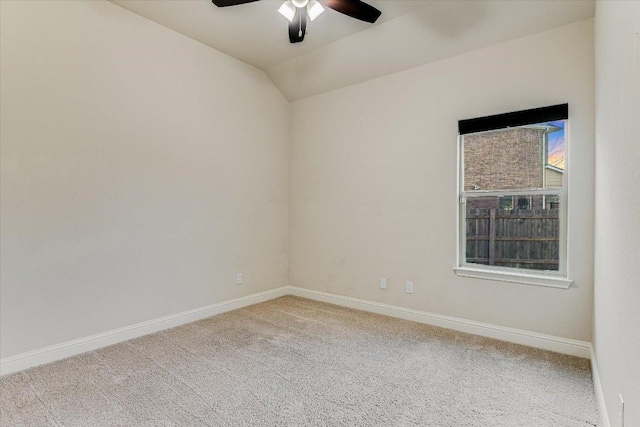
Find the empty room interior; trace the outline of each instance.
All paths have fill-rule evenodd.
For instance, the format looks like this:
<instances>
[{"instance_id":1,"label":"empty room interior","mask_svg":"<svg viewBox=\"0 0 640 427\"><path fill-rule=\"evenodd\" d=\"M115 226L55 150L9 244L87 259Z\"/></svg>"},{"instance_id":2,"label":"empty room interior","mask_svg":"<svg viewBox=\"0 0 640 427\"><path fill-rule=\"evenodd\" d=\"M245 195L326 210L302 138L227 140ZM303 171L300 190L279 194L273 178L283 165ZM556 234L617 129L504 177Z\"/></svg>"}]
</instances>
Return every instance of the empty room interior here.
<instances>
[{"instance_id":1,"label":"empty room interior","mask_svg":"<svg viewBox=\"0 0 640 427\"><path fill-rule=\"evenodd\" d=\"M640 0L0 0L0 426L307 426L562 427L640 427L640 129Z\"/></svg>"}]
</instances>

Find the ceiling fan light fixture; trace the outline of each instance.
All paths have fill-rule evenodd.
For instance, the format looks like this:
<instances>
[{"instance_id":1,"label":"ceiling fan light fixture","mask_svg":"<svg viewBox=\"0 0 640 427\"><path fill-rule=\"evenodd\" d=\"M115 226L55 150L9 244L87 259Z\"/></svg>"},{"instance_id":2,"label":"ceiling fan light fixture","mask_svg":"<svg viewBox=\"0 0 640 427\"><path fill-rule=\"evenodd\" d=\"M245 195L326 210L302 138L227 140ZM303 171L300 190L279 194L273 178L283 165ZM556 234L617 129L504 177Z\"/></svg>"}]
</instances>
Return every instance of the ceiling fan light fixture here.
<instances>
[{"instance_id":1,"label":"ceiling fan light fixture","mask_svg":"<svg viewBox=\"0 0 640 427\"><path fill-rule=\"evenodd\" d=\"M318 16L324 12L324 7L316 0L310 0L307 6L307 10L308 16L311 21L315 20Z\"/></svg>"},{"instance_id":2,"label":"ceiling fan light fixture","mask_svg":"<svg viewBox=\"0 0 640 427\"><path fill-rule=\"evenodd\" d=\"M290 43L299 43L303 41L306 33L307 25L308 21L313 21L323 12L325 7L327 7L345 15L365 22L374 23L381 16L381 11L361 0L285 0L278 10L289 22L288 29ZM218 7L224 7L240 5L259 1L257 0L211 0Z\"/></svg>"},{"instance_id":3,"label":"ceiling fan light fixture","mask_svg":"<svg viewBox=\"0 0 640 427\"><path fill-rule=\"evenodd\" d=\"M292 2L293 1L287 0L281 6L277 11L281 14L291 22L292 22L295 15L296 9L296 8Z\"/></svg>"}]
</instances>

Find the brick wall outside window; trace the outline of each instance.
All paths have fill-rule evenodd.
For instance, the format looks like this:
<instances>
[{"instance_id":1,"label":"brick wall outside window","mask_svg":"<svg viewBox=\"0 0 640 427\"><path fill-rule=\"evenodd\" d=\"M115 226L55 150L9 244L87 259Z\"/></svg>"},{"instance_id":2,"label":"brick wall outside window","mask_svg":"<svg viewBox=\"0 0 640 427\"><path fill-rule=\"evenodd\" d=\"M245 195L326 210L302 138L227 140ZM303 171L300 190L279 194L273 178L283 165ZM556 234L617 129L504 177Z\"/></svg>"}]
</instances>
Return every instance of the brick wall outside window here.
<instances>
[{"instance_id":1,"label":"brick wall outside window","mask_svg":"<svg viewBox=\"0 0 640 427\"><path fill-rule=\"evenodd\" d=\"M474 190L477 185L480 190L501 190L543 188L543 159L545 151L545 128L516 128L478 134L464 135L464 173L465 179L464 190Z\"/></svg>"}]
</instances>

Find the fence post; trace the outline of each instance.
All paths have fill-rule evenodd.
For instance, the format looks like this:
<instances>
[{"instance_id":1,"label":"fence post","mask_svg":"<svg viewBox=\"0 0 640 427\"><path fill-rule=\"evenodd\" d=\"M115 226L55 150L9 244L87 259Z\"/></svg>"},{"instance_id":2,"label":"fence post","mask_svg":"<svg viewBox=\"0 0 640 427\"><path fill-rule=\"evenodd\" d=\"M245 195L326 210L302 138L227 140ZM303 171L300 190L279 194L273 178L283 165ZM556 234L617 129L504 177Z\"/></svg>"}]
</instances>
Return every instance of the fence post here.
<instances>
[{"instance_id":1,"label":"fence post","mask_svg":"<svg viewBox=\"0 0 640 427\"><path fill-rule=\"evenodd\" d=\"M496 227L496 209L490 209L489 228L489 265L495 265L495 249Z\"/></svg>"}]
</instances>

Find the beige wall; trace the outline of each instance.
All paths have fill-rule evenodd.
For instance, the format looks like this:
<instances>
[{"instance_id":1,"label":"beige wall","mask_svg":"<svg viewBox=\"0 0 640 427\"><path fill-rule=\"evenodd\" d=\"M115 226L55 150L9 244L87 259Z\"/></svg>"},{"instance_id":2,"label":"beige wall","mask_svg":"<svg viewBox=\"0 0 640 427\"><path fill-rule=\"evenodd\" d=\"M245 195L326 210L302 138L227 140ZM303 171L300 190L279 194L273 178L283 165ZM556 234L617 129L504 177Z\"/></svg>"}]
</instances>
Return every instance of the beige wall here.
<instances>
[{"instance_id":1,"label":"beige wall","mask_svg":"<svg viewBox=\"0 0 640 427\"><path fill-rule=\"evenodd\" d=\"M3 357L288 284L288 104L263 72L105 1L1 1L1 289L1 353ZM246 285L235 286L235 272L243 272Z\"/></svg>"},{"instance_id":2,"label":"beige wall","mask_svg":"<svg viewBox=\"0 0 640 427\"><path fill-rule=\"evenodd\" d=\"M292 285L585 341L591 340L592 301L594 124L594 83L593 20L589 20L508 42L292 103L290 238L290 281ZM569 273L575 284L567 290L457 277L452 269L456 263L456 184L457 120L566 102L570 105L570 134ZM404 280L415 281L415 294L404 293ZM389 278L389 290L378 289L378 277Z\"/></svg>"},{"instance_id":3,"label":"beige wall","mask_svg":"<svg viewBox=\"0 0 640 427\"><path fill-rule=\"evenodd\" d=\"M640 194L636 188L640 180L640 2L626 1L598 1L596 12L596 172L595 249L595 316L593 341L606 404L612 427L619 426L619 393L625 400L625 426L640 426Z\"/></svg>"}]
</instances>

